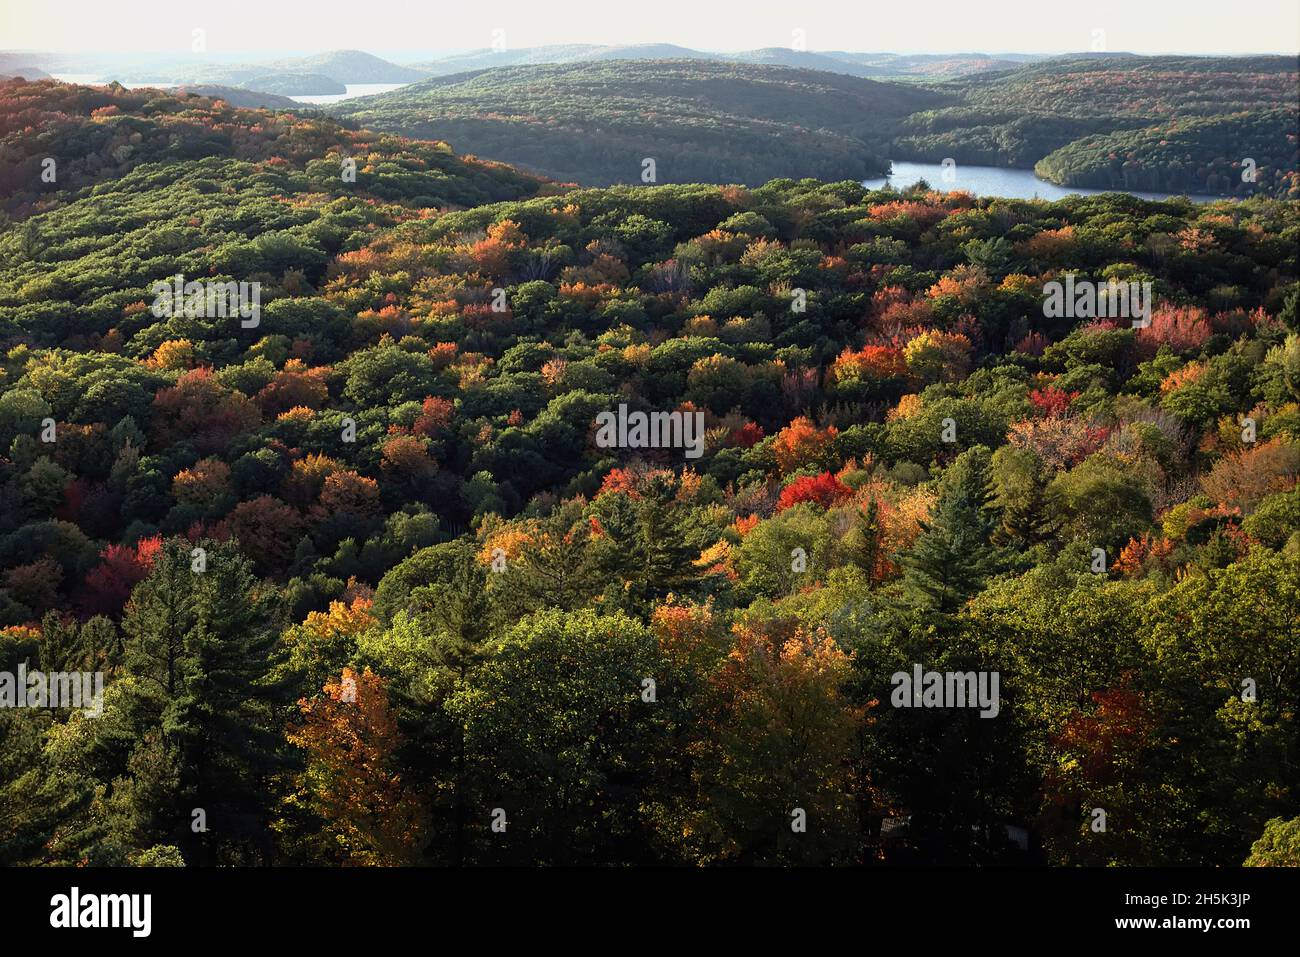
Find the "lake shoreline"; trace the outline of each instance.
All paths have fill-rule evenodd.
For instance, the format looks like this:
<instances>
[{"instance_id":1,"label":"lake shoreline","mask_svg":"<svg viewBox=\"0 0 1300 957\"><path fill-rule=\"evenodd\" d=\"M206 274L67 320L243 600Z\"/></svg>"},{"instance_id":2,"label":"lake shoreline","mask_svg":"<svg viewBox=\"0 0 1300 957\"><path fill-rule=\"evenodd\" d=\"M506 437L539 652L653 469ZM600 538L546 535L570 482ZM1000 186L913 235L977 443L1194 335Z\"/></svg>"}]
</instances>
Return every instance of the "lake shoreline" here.
<instances>
[{"instance_id":1,"label":"lake shoreline","mask_svg":"<svg viewBox=\"0 0 1300 957\"><path fill-rule=\"evenodd\" d=\"M963 164L951 164L890 160L891 170L886 176L862 181L862 185L870 189L878 189L887 186L903 189L923 179L933 188L943 191L965 190L975 195L1017 199L1039 199L1054 201L1077 195L1089 196L1110 193L1123 193L1147 200L1158 201L1177 198L1186 198L1195 203L1204 204L1238 197L1197 194L1166 193L1145 191L1062 186L1041 178L1031 169Z\"/></svg>"}]
</instances>

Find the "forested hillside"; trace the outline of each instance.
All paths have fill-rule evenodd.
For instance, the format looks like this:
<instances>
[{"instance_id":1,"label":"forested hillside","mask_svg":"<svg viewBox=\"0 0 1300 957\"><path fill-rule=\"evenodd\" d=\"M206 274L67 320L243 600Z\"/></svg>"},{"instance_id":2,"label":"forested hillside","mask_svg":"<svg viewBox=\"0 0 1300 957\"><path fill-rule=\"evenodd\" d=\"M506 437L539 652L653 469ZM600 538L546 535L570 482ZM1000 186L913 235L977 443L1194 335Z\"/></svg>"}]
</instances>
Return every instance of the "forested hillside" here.
<instances>
[{"instance_id":1,"label":"forested hillside","mask_svg":"<svg viewBox=\"0 0 1300 957\"><path fill-rule=\"evenodd\" d=\"M218 174L210 189L215 207L222 195L273 186L288 200L294 193L317 193L320 200L359 193L390 201L405 200L419 207L465 206L534 194L540 186L536 179L499 164L465 160L454 155L448 145L345 130L336 120L284 112L271 113L235 108L220 99L148 89L126 90L120 85L82 87L48 81L30 83L14 80L0 83L0 205L19 214L64 204L82 188L113 181L143 166L149 168L141 181L195 177L197 168L185 162L210 158L215 170L237 162L240 173ZM125 187L137 203L150 203L154 218L173 217L176 208L149 201L150 188L137 185ZM344 159L356 160L356 181L345 190L340 168ZM213 234L205 230L192 233L196 243ZM82 251L74 250L67 257L75 261Z\"/></svg>"},{"instance_id":2,"label":"forested hillside","mask_svg":"<svg viewBox=\"0 0 1300 957\"><path fill-rule=\"evenodd\" d=\"M1300 115L1296 107L1210 117L1182 117L1157 126L1084 137L1044 157L1035 166L1036 173L1058 184L1104 189L1131 189L1226 195L1258 193L1264 195L1300 196L1300 136L1296 133Z\"/></svg>"},{"instance_id":3,"label":"forested hillside","mask_svg":"<svg viewBox=\"0 0 1300 957\"><path fill-rule=\"evenodd\" d=\"M1252 195L1299 196L1296 168L1300 165L1300 76L1296 57L1124 57L1059 59L994 74L966 78L939 87L962 98L967 105L916 114L907 120L895 145L900 156L937 161L950 156L958 162L1033 167L1039 175L1061 185L1108 189L1131 189L1247 196ZM1242 178L1244 160L1254 161L1253 178Z\"/></svg>"},{"instance_id":4,"label":"forested hillside","mask_svg":"<svg viewBox=\"0 0 1300 957\"><path fill-rule=\"evenodd\" d=\"M270 94L289 96L308 96L342 94L346 92L346 85L327 76L316 73L290 72L282 72L258 74L241 81L240 86L246 90Z\"/></svg>"},{"instance_id":5,"label":"forested hillside","mask_svg":"<svg viewBox=\"0 0 1300 957\"><path fill-rule=\"evenodd\" d=\"M757 183L787 174L860 179L878 175L886 158L1030 168L1061 185L1231 195L1300 196L1296 175L1299 74L1295 57L1162 57L1116 56L1061 58L984 72L943 83L881 83L825 72L844 67L851 55L772 50L733 55L754 61L746 65L698 59L647 60L658 48L635 49L636 60L601 61L620 52L578 46L548 54L575 63L488 68L442 77L335 108L337 113L376 128L455 141L468 150L588 186L640 182L641 159L655 158L659 182ZM483 66L547 55L544 51L522 51L494 60L489 53L446 61ZM855 69L868 74L876 61L862 54ZM815 70L793 70L779 63L815 66Z\"/></svg>"},{"instance_id":6,"label":"forested hillside","mask_svg":"<svg viewBox=\"0 0 1300 957\"><path fill-rule=\"evenodd\" d=\"M1261 198L1203 206L1112 195L1045 204L784 178L759 187L687 185L558 191L509 169L456 158L448 148L344 129L328 121L145 93L11 82L0 88L9 219L0 243L0 667L104 673L103 715L45 708L0 708L0 861L8 864L873 863L1242 864L1270 821L1300 817L1300 321L1297 317L1300 204ZM1044 317L1044 284L1067 275L1152 283L1151 324ZM703 455L601 445L596 417L619 406L703 415ZM260 322L155 312L151 284L175 276L261 283ZM899 707L890 676L917 668L1000 675L998 712ZM59 181L38 187L44 156L58 158ZM355 184L338 173L344 154L357 157Z\"/></svg>"},{"instance_id":7,"label":"forested hillside","mask_svg":"<svg viewBox=\"0 0 1300 957\"><path fill-rule=\"evenodd\" d=\"M784 47L770 47L733 53L702 51L669 44L650 43L630 45L567 44L515 49L481 49L416 63L411 66L432 76L442 76L475 70L511 66L614 60L687 59L778 65L865 77L888 78L945 78L1014 67L1016 61L1044 59L1038 56L1014 56L1006 59L979 54L928 54L856 53L840 51L815 52Z\"/></svg>"},{"instance_id":8,"label":"forested hillside","mask_svg":"<svg viewBox=\"0 0 1300 957\"><path fill-rule=\"evenodd\" d=\"M230 106L283 111L299 111L304 109L304 105L286 96L277 94L257 92L247 89L217 85L200 84L196 85L181 85L170 93L175 94L191 94L221 100Z\"/></svg>"},{"instance_id":9,"label":"forested hillside","mask_svg":"<svg viewBox=\"0 0 1300 957\"><path fill-rule=\"evenodd\" d=\"M1165 118L1180 115L1204 116L1295 105L1296 77L1300 64L1294 56L1221 57L1129 56L1063 58L1023 66L1013 71L957 80L970 102L991 108L1015 109L1048 114L1082 117L1099 116Z\"/></svg>"},{"instance_id":10,"label":"forested hillside","mask_svg":"<svg viewBox=\"0 0 1300 957\"><path fill-rule=\"evenodd\" d=\"M643 159L655 159L657 183L716 182L760 183L770 178L795 175L863 179L885 173L888 141L897 119L915 111L945 105L953 98L920 88L807 70L692 60L648 60L509 67L436 78L394 92L338 105L333 111L369 127L453 141L467 151L515 163L557 179L591 185L642 182Z\"/></svg>"}]
</instances>

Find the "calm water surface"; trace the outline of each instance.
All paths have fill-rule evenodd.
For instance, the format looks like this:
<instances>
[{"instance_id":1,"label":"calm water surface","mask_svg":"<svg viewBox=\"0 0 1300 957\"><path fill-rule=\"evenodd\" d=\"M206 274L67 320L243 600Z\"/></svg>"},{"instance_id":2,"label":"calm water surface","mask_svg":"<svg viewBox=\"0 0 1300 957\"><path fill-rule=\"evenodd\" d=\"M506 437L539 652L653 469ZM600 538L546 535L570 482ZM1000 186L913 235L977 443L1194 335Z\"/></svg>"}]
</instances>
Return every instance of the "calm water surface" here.
<instances>
[{"instance_id":1,"label":"calm water surface","mask_svg":"<svg viewBox=\"0 0 1300 957\"><path fill-rule=\"evenodd\" d=\"M289 97L296 102L313 105L330 104L357 97L387 92L397 89L406 84L345 84L347 91L343 94L300 96ZM63 82L87 85L103 85L110 81L96 74L50 74L55 79ZM167 89L177 85L170 83L123 83L126 88L131 89L149 87L161 89Z\"/></svg>"},{"instance_id":2,"label":"calm water surface","mask_svg":"<svg viewBox=\"0 0 1300 957\"><path fill-rule=\"evenodd\" d=\"M958 164L950 170L954 178L949 182L944 179L945 169L941 164L908 162L894 160L890 177L864 181L864 186L874 189L889 184L901 189L923 179L933 188L946 191L964 190L978 196L995 196L1008 198L1057 200L1072 195L1094 195L1109 191L1072 187L1062 187L1038 178L1031 170L1001 168ZM1180 194L1133 191L1123 191L1144 199L1161 200ZM1208 195L1194 195L1189 198L1195 202L1209 202L1222 198Z\"/></svg>"},{"instance_id":3,"label":"calm water surface","mask_svg":"<svg viewBox=\"0 0 1300 957\"><path fill-rule=\"evenodd\" d=\"M345 84L347 92L343 94L304 96L295 96L290 98L298 102L315 105L330 104L358 97L389 92L407 84L377 83L371 84Z\"/></svg>"}]
</instances>

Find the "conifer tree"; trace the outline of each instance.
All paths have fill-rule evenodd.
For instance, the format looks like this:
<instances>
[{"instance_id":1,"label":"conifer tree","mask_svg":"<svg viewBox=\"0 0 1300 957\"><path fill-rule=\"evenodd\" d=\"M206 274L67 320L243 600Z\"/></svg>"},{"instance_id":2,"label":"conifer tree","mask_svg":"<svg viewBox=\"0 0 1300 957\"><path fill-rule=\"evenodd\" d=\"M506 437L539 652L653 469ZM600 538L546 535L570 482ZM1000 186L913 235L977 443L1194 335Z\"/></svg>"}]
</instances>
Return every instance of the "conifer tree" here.
<instances>
[{"instance_id":1,"label":"conifer tree","mask_svg":"<svg viewBox=\"0 0 1300 957\"><path fill-rule=\"evenodd\" d=\"M911 550L904 557L904 596L914 606L947 614L953 613L971 596L981 590L988 578L998 573L1004 565L1003 554L990 543L997 524L996 511L991 507L992 492L988 475L990 455L987 447L977 446L961 454L945 472L940 483L940 496L929 521L922 523L922 531Z\"/></svg>"},{"instance_id":2,"label":"conifer tree","mask_svg":"<svg viewBox=\"0 0 1300 957\"><path fill-rule=\"evenodd\" d=\"M195 549L187 540L172 540L160 552L149 577L135 589L122 626L127 634L127 669L139 680L144 698L132 714L142 724L140 740L151 723L161 726L165 747L176 763L177 789L159 799L169 806L159 809L159 818L170 821L175 840L186 860L197 864L244 860L269 854L267 839L270 800L268 778L278 769L286 705L284 689L267 679L275 661L278 631L272 596L254 579L249 561L231 544L202 540Z\"/></svg>"},{"instance_id":3,"label":"conifer tree","mask_svg":"<svg viewBox=\"0 0 1300 957\"><path fill-rule=\"evenodd\" d=\"M856 514L853 525L845 535L843 541L848 558L874 581L880 570L882 525L880 519L878 500L873 498Z\"/></svg>"}]
</instances>

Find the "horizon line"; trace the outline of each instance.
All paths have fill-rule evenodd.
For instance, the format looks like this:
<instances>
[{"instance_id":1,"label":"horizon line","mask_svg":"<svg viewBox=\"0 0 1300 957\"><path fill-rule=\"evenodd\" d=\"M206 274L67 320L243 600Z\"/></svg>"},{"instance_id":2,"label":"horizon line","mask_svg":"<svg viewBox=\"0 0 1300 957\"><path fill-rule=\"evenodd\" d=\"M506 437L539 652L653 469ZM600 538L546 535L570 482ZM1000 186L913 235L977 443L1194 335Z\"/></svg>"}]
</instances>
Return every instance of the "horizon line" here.
<instances>
[{"instance_id":1,"label":"horizon line","mask_svg":"<svg viewBox=\"0 0 1300 957\"><path fill-rule=\"evenodd\" d=\"M810 49L800 50L785 46L749 47L731 50L689 47L667 41L647 41L634 43L574 43L511 47L503 52L586 46L615 49L657 46L670 46L698 53L726 55L772 50L819 55L835 54L909 56L985 56L991 58L1007 56L1036 56L1051 57L1071 55L1126 56L1250 57L1255 56L1300 56L1300 49L1293 51L1261 50L1245 52L1211 51L1207 52L1179 51L1146 52L1137 49L1106 51L1067 49L1054 51L1036 50L1004 50L989 52L975 49L935 50ZM226 51L207 51L201 54L168 48L115 49L93 48L73 49L46 47L42 48L1 48L0 54L125 55L167 55L183 57L254 55L277 56L306 56L345 52L357 52L384 59L402 55L430 57L428 49L387 50L383 55L358 47L311 48L303 49L243 48ZM494 52L491 46L438 51L432 55L434 59Z\"/></svg>"}]
</instances>

